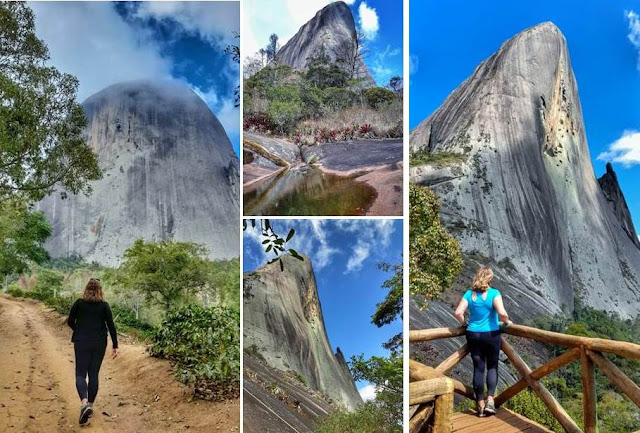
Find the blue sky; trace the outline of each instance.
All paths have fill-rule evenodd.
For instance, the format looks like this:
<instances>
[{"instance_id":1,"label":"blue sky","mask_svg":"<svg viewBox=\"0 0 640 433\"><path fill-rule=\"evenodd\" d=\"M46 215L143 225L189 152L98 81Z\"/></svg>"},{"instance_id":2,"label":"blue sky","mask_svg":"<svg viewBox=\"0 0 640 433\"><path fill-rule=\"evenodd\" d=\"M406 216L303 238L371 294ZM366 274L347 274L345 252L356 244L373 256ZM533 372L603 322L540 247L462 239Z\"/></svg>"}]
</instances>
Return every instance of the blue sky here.
<instances>
[{"instance_id":1,"label":"blue sky","mask_svg":"<svg viewBox=\"0 0 640 433\"><path fill-rule=\"evenodd\" d=\"M390 78L395 75L402 76L403 22L402 1L379 0L348 0L346 2L352 11L356 25L362 32L365 37L365 51L369 53L363 58L379 86L386 86ZM283 45L308 21L321 9L332 1L330 0L245 0L244 4L243 57L250 56L266 45L270 34L276 33Z\"/></svg>"},{"instance_id":2,"label":"blue sky","mask_svg":"<svg viewBox=\"0 0 640 433\"><path fill-rule=\"evenodd\" d=\"M289 246L310 257L315 273L327 331L332 348L340 347L348 360L353 355L364 353L366 357L389 354L381 345L394 335L402 331L402 322L398 320L380 329L371 323L376 304L384 299L387 290L381 288L382 283L392 275L377 269L377 264L382 261L394 264L402 261L402 220L370 220L362 219L336 220L274 220L270 221L277 232L284 236L291 228L295 228L296 233ZM267 260L259 231L249 228L244 234L244 271L251 271L263 265ZM366 383L359 383L358 388L365 394L370 391Z\"/></svg>"},{"instance_id":3,"label":"blue sky","mask_svg":"<svg viewBox=\"0 0 640 433\"><path fill-rule=\"evenodd\" d=\"M198 93L220 120L232 142L235 152L239 153L239 140L240 120L239 109L234 107L233 92L239 82L239 68L224 51L225 46L239 42L233 36L239 32L240 20L239 3L234 1L215 2L30 2L29 6L34 10L36 18L36 33L49 47L52 64L62 71L75 75L80 81L78 96L80 101L114 83L145 78L178 80Z\"/></svg>"},{"instance_id":4,"label":"blue sky","mask_svg":"<svg viewBox=\"0 0 640 433\"><path fill-rule=\"evenodd\" d=\"M640 1L607 0L571 1L544 0L533 2L493 1L487 2L458 2L412 1L410 13L410 125L411 129L433 112L456 87L472 73L477 64L496 51L502 42L526 28L544 21L551 21L559 27L567 39L573 69L577 80L591 156L597 177L604 173L606 161L611 158L634 219L636 228L640 229L640 132L640 46L640 22L634 12L640 15Z\"/></svg>"}]
</instances>

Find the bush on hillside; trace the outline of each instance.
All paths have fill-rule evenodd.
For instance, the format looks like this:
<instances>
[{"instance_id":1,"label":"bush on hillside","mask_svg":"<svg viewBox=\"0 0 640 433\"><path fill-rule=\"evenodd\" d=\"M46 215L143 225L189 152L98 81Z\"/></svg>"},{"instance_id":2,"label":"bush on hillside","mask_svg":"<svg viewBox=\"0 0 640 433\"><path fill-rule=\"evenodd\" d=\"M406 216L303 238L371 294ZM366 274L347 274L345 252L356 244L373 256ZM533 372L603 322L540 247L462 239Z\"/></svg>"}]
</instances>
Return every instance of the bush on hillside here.
<instances>
[{"instance_id":1,"label":"bush on hillside","mask_svg":"<svg viewBox=\"0 0 640 433\"><path fill-rule=\"evenodd\" d=\"M380 410L376 404L372 402L365 403L354 412L348 412L343 410L339 410L332 412L328 415L320 420L319 425L315 430L316 433L401 433L403 428L399 425L390 425L385 417L384 412Z\"/></svg>"},{"instance_id":2,"label":"bush on hillside","mask_svg":"<svg viewBox=\"0 0 640 433\"><path fill-rule=\"evenodd\" d=\"M176 375L179 380L194 387L195 394L203 398L215 400L239 397L240 363L239 309L222 307L203 308L199 306L189 305L167 315L162 325L153 337L152 355L169 359L175 362Z\"/></svg>"},{"instance_id":3,"label":"bush on hillside","mask_svg":"<svg viewBox=\"0 0 640 433\"><path fill-rule=\"evenodd\" d=\"M380 109L384 104L389 103L396 99L396 95L391 91L383 87L372 87L364 90L364 96L367 103L371 108L376 109Z\"/></svg>"}]
</instances>

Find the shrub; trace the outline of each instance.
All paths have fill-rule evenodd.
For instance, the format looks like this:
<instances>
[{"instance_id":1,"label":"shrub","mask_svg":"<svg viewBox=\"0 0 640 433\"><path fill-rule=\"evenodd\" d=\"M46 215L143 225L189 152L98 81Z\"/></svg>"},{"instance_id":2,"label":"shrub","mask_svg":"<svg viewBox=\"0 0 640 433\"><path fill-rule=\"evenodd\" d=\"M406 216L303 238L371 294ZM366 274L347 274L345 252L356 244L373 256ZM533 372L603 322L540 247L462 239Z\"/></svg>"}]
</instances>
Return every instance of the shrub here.
<instances>
[{"instance_id":1,"label":"shrub","mask_svg":"<svg viewBox=\"0 0 640 433\"><path fill-rule=\"evenodd\" d=\"M363 90L364 96L367 103L371 108L377 109L381 108L383 104L392 102L396 97L394 93L388 89L381 87L374 87Z\"/></svg>"},{"instance_id":2,"label":"shrub","mask_svg":"<svg viewBox=\"0 0 640 433\"><path fill-rule=\"evenodd\" d=\"M190 305L167 315L162 325L153 338L152 355L169 359L175 362L176 374L177 378L184 383L193 385L195 394L203 398L217 400L239 396L240 358L239 311L235 308L214 307L206 308Z\"/></svg>"},{"instance_id":3,"label":"shrub","mask_svg":"<svg viewBox=\"0 0 640 433\"><path fill-rule=\"evenodd\" d=\"M112 304L111 307L114 318L118 328L123 331L134 334L138 337L147 340L152 339L156 330L155 327L148 323L136 318L135 313L131 308L118 304Z\"/></svg>"},{"instance_id":4,"label":"shrub","mask_svg":"<svg viewBox=\"0 0 640 433\"><path fill-rule=\"evenodd\" d=\"M564 430L557 420L552 415L544 404L531 390L528 389L521 392L509 400L506 405L510 409L526 417L531 420L549 428L555 432L560 433L564 432Z\"/></svg>"},{"instance_id":5,"label":"shrub","mask_svg":"<svg viewBox=\"0 0 640 433\"><path fill-rule=\"evenodd\" d=\"M333 112L343 110L353 105L355 97L354 93L344 88L330 87L322 90L322 103L325 107L327 111Z\"/></svg>"},{"instance_id":6,"label":"shrub","mask_svg":"<svg viewBox=\"0 0 640 433\"><path fill-rule=\"evenodd\" d=\"M76 299L76 297L69 295L59 296L51 297L44 299L45 304L52 308L59 313L63 315L68 315L70 311L72 306Z\"/></svg>"},{"instance_id":7,"label":"shrub","mask_svg":"<svg viewBox=\"0 0 640 433\"><path fill-rule=\"evenodd\" d=\"M371 402L364 404L354 412L349 412L342 410L335 411L320 420L319 427L314 431L317 433L397 433L402 432L402 427L398 425L390 425L385 418L383 411L380 410L375 403Z\"/></svg>"},{"instance_id":8,"label":"shrub","mask_svg":"<svg viewBox=\"0 0 640 433\"><path fill-rule=\"evenodd\" d=\"M10 284L8 288L6 293L14 297L24 297L24 293L25 293L22 289L18 284Z\"/></svg>"},{"instance_id":9,"label":"shrub","mask_svg":"<svg viewBox=\"0 0 640 433\"><path fill-rule=\"evenodd\" d=\"M54 297L61 292L64 279L64 276L58 271L46 269L40 269L37 274L36 284L34 288L37 299L44 300L51 297Z\"/></svg>"},{"instance_id":10,"label":"shrub","mask_svg":"<svg viewBox=\"0 0 640 433\"><path fill-rule=\"evenodd\" d=\"M297 122L301 119L302 109L299 103L288 101L274 101L270 106L268 116L270 122L278 132L285 134L291 131Z\"/></svg>"}]
</instances>

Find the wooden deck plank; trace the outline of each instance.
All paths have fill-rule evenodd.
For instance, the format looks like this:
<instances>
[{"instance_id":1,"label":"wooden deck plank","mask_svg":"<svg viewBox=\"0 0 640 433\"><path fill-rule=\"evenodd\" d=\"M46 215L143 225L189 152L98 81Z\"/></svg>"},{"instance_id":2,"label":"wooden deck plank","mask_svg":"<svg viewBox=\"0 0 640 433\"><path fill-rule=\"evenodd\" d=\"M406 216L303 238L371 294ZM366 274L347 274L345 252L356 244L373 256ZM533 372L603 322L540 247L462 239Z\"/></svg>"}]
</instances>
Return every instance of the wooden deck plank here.
<instances>
[{"instance_id":1,"label":"wooden deck plank","mask_svg":"<svg viewBox=\"0 0 640 433\"><path fill-rule=\"evenodd\" d=\"M473 410L460 413L455 413L452 418L453 426L453 432L466 433L513 433L517 432L536 433L552 433L550 430L522 416L504 408L500 408L495 416L478 418Z\"/></svg>"}]
</instances>

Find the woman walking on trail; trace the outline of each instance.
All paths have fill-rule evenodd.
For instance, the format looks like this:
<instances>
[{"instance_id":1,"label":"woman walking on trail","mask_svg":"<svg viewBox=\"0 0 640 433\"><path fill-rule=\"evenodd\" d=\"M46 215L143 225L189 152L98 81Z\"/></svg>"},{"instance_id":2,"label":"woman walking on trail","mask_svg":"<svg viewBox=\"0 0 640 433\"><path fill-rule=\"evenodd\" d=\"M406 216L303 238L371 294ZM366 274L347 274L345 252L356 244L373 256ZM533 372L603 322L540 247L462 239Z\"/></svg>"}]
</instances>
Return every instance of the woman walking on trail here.
<instances>
[{"instance_id":1,"label":"woman walking on trail","mask_svg":"<svg viewBox=\"0 0 640 433\"><path fill-rule=\"evenodd\" d=\"M74 343L75 359L76 387L81 401L81 407L79 421L81 425L87 423L89 418L93 415L93 404L97 395L99 382L99 371L105 354L107 343L107 330L111 337L112 343L112 357L115 358L118 354L118 346L117 335L110 307L108 303L104 301L104 295L99 279L91 278L84 289L83 296L74 303L70 311L67 324L73 329L72 342Z\"/></svg>"},{"instance_id":2,"label":"woman walking on trail","mask_svg":"<svg viewBox=\"0 0 640 433\"><path fill-rule=\"evenodd\" d=\"M466 337L474 368L473 383L477 406L478 416L492 415L496 413L494 398L498 377L498 363L501 344L501 336L499 319L505 324L511 324L503 303L502 297L499 291L494 288L490 287L494 275L492 269L482 266L477 273L471 289L466 291L456 309L454 314L459 323L466 327ZM465 323L464 312L469 309L469 322ZM484 378L486 369L486 378L487 392L485 395L485 387Z\"/></svg>"}]
</instances>

